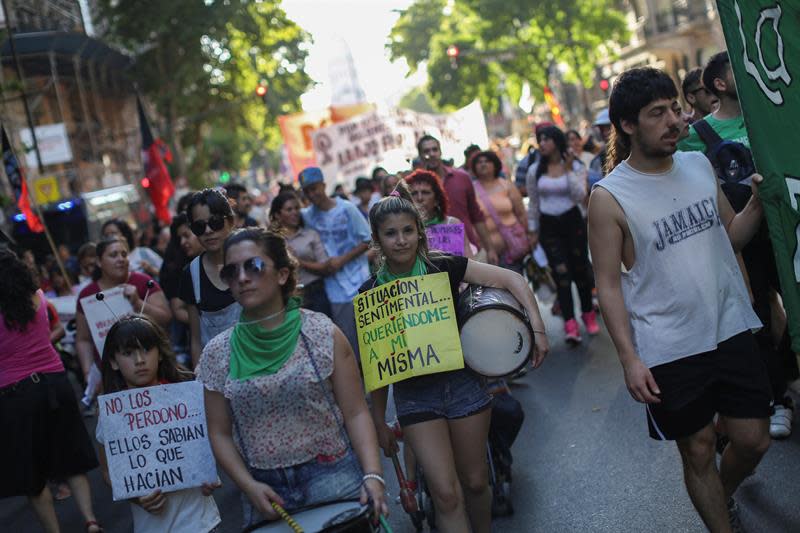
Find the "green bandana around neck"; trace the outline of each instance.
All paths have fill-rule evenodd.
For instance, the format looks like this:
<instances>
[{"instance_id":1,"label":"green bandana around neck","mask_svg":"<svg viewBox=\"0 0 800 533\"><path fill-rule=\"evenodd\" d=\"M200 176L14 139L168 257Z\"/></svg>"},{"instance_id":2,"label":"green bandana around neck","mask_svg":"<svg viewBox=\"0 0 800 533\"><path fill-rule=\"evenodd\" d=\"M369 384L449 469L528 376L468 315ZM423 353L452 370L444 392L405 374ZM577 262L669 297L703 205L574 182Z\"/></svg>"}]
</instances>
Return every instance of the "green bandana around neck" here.
<instances>
[{"instance_id":1,"label":"green bandana around neck","mask_svg":"<svg viewBox=\"0 0 800 533\"><path fill-rule=\"evenodd\" d=\"M295 350L299 336L301 327L300 298L296 297L291 297L286 305L284 320L281 325L273 329L269 330L257 323L246 324L240 316L240 322L236 324L230 338L231 353L229 374L232 379L244 380L265 375L272 375L279 371Z\"/></svg>"},{"instance_id":2,"label":"green bandana around neck","mask_svg":"<svg viewBox=\"0 0 800 533\"><path fill-rule=\"evenodd\" d=\"M414 265L409 272L398 274L394 274L389 271L385 263L382 265L376 276L377 285L380 285L402 278L425 275L427 274L427 269L425 263L418 254L417 256Z\"/></svg>"},{"instance_id":3,"label":"green bandana around neck","mask_svg":"<svg viewBox=\"0 0 800 533\"><path fill-rule=\"evenodd\" d=\"M439 215L436 216L436 217L429 219L424 222L424 226L427 227L435 225L442 224L443 222L443 218Z\"/></svg>"}]
</instances>

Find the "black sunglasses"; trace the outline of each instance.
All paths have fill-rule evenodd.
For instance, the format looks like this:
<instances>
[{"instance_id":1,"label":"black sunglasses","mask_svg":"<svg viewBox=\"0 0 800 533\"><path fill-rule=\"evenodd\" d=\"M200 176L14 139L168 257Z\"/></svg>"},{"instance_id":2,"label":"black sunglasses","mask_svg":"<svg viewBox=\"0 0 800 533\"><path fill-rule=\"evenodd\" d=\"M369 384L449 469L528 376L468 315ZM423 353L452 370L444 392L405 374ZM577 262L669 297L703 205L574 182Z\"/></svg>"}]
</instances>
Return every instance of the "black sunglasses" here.
<instances>
[{"instance_id":1,"label":"black sunglasses","mask_svg":"<svg viewBox=\"0 0 800 533\"><path fill-rule=\"evenodd\" d=\"M203 235L206 231L207 226L213 231L219 231L224 227L225 217L218 215L213 215L207 220L196 220L191 223L190 226L191 231L198 237Z\"/></svg>"},{"instance_id":2,"label":"black sunglasses","mask_svg":"<svg viewBox=\"0 0 800 533\"><path fill-rule=\"evenodd\" d=\"M240 268L249 276L254 276L259 277L263 275L267 268L267 264L261 257L253 257L239 263L226 264L220 271L220 279L230 286L234 280L238 279L240 272Z\"/></svg>"}]
</instances>

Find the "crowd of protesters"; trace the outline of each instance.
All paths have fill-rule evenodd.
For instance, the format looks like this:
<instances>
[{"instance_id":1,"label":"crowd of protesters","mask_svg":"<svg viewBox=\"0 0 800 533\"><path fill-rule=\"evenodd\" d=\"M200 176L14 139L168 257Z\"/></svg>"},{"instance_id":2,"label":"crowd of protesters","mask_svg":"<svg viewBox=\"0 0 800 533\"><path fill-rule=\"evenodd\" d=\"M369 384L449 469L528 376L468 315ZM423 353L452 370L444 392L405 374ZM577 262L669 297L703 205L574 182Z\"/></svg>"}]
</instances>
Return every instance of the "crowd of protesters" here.
<instances>
[{"instance_id":1,"label":"crowd of protesters","mask_svg":"<svg viewBox=\"0 0 800 533\"><path fill-rule=\"evenodd\" d=\"M786 387L797 375L769 241L750 182L722 189L731 205L719 211L739 229L730 236L740 260L720 232L711 243L736 290L724 304L742 308L739 318L722 317L731 335L763 323L760 333L736 342L764 358L766 391L751 391L758 401L771 397L775 407L743 410L691 429L654 404L671 379L661 364L675 364L668 356L652 355L652 373L630 358L631 326L644 353L650 326L624 320L619 264L641 277L622 242L637 241L637 264L649 261L649 250L638 248L637 211L617 212L640 201L629 184L639 165L667 165L675 150L658 160L648 150L648 132L638 132L637 113L661 100L678 119L664 126L679 150L709 152L709 131L749 147L726 53L713 56L704 70L688 72L681 89L692 113L676 111L677 90L661 72L634 70L615 87L610 106L597 114L593 132L565 131L549 123L536 124L530 148L512 173L502 153L479 146L467 147L462 168L445 161L438 138L422 135L411 167L392 174L380 167L353 182L352 190L336 185L316 166L301 170L294 185L282 185L263 221L251 217L252 196L241 184L193 192L177 200L171 225L136 232L126 220L112 219L102 225L99 241L71 251L65 246L38 264L30 250L0 251L0 418L12 438L0 440L5 473L0 496L26 495L45 530L58 531L49 482L72 494L90 531L102 530L93 513L86 472L106 462L102 452L98 461L80 415L93 416L98 393L196 378L205 386L209 435L217 462L245 495L244 524L278 517L270 501L291 509L347 496L371 501L377 515L388 512L378 448L390 454L396 446L383 420L386 403L385 389L373 395L372 414L361 392L353 301L359 292L404 276L448 271L455 298L459 283L491 279L523 302L538 332L536 366L548 351L544 326L524 275L543 268L554 280L555 312L563 318L564 341L572 346L582 342L576 308L588 336L599 334L595 280L612 338L620 353L632 396L648 405L648 421L654 438L676 439L687 466L700 461L687 431L709 432L729 459L737 452L752 469L766 449L761 440L745 442L735 416L771 417L768 432L775 439L790 435L794 408ZM466 371L394 388L402 424L427 474L443 530L488 531L487 484L482 459L464 474L436 457L455 453L441 442L447 425L431 426L413 411L409 394L429 394L449 380L471 390L460 408L445 416L452 437L461 433L487 439L489 397L480 381ZM103 355L95 349L80 299L119 286L140 320L122 319L110 330ZM211 531L219 524L219 512L211 497L215 484L169 500L201 511L170 516L171 523L185 522L186 531ZM83 393L77 402L58 351L64 331L48 299L76 298L73 368ZM459 257L429 254L425 228L441 224L463 224L464 248ZM135 531L159 531L167 497L157 494L134 501ZM724 507L697 494L687 479L693 501L710 527L723 524ZM284 483L286 471L310 487L316 478L338 480L297 496ZM625 303L664 321L644 300L641 285L624 293ZM675 156L679 168L711 170L702 157L680 153ZM620 239L620 257L595 238L589 257L591 234ZM729 517L734 517L733 485L725 487ZM128 363L148 368L147 379L137 380ZM633 236L610 223L627 217ZM337 458L329 464L316 464L317 454ZM479 458L481 447L457 451ZM729 266L742 266L746 282ZM406 248L406 232L418 239Z\"/></svg>"}]
</instances>

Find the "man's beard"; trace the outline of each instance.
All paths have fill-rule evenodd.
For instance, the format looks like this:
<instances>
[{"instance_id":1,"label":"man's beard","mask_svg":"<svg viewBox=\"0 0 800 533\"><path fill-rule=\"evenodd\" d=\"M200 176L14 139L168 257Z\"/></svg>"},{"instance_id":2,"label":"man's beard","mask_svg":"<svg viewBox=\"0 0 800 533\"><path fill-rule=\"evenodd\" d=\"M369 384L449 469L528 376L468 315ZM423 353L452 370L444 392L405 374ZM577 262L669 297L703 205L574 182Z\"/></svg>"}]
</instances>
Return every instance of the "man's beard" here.
<instances>
[{"instance_id":1,"label":"man's beard","mask_svg":"<svg viewBox=\"0 0 800 533\"><path fill-rule=\"evenodd\" d=\"M644 139L640 131L635 132L635 140L640 152L648 159L659 159L671 156L677 151L677 147L665 149L648 144Z\"/></svg>"}]
</instances>

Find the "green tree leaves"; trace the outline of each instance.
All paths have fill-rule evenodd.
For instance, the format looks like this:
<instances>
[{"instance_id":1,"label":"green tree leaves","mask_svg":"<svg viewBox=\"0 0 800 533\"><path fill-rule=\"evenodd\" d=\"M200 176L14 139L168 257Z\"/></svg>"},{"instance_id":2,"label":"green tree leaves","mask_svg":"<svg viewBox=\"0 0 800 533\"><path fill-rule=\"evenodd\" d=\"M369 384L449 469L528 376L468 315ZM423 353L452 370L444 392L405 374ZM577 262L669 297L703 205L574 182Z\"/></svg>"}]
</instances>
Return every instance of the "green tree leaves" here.
<instances>
[{"instance_id":1,"label":"green tree leaves","mask_svg":"<svg viewBox=\"0 0 800 533\"><path fill-rule=\"evenodd\" d=\"M497 110L503 79L508 94L519 97L523 82L528 81L535 92L540 92L546 82L550 65L567 64L565 80L589 86L593 84L596 65L603 58L613 55L607 44L627 39L626 21L618 0L418 0L403 12L391 32L387 46L392 59L405 58L412 71L426 65L429 79L427 91L436 105L443 109L457 108L478 97L487 111ZM456 45L460 51L454 62L445 52L450 45Z\"/></svg>"},{"instance_id":2,"label":"green tree leaves","mask_svg":"<svg viewBox=\"0 0 800 533\"><path fill-rule=\"evenodd\" d=\"M155 107L158 117L154 117L160 134L174 151L176 174L188 175L194 186L201 186L209 166L235 170L246 168L251 158L265 149L276 151L281 142L276 117L300 109L299 97L312 83L304 71L309 35L288 18L277 0L172 0L168 2L149 0L136 1L99 0L98 26L105 29L105 39L127 50L136 59L131 74L139 89ZM253 92L261 80L268 82L269 90L264 102Z\"/></svg>"}]
</instances>

